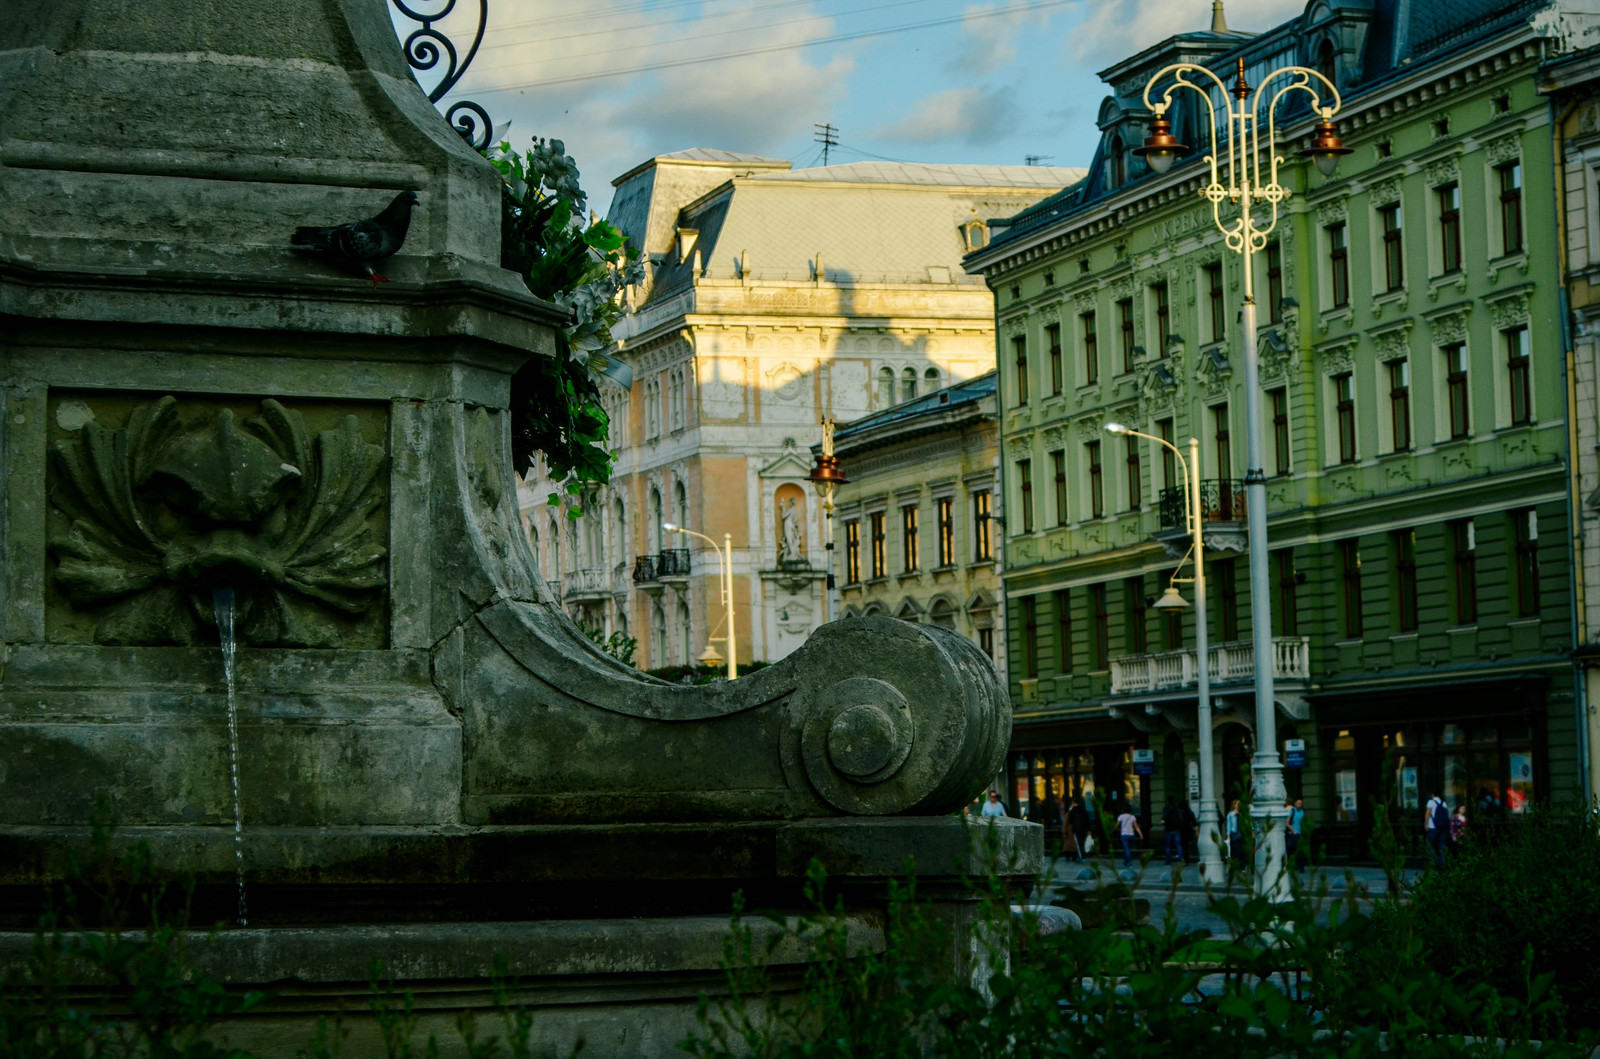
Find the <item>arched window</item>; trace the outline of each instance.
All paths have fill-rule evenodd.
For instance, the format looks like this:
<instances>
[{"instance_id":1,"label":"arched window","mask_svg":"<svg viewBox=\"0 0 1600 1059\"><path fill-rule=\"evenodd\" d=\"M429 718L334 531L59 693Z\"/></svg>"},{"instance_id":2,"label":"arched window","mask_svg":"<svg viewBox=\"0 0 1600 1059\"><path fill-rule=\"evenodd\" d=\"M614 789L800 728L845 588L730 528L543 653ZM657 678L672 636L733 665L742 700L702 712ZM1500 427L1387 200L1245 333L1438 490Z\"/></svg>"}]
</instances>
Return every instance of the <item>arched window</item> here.
<instances>
[{"instance_id":1,"label":"arched window","mask_svg":"<svg viewBox=\"0 0 1600 1059\"><path fill-rule=\"evenodd\" d=\"M535 524L530 521L528 528L528 536L531 549L535 559L536 568L543 570L543 558L540 553L540 535Z\"/></svg>"},{"instance_id":2,"label":"arched window","mask_svg":"<svg viewBox=\"0 0 1600 1059\"><path fill-rule=\"evenodd\" d=\"M901 385L901 402L913 401L917 395L917 375L915 369L907 366L902 372Z\"/></svg>"},{"instance_id":3,"label":"arched window","mask_svg":"<svg viewBox=\"0 0 1600 1059\"><path fill-rule=\"evenodd\" d=\"M677 606L678 614L680 664L687 665L691 664L694 660L692 641L692 624L690 610L686 602L680 600Z\"/></svg>"},{"instance_id":4,"label":"arched window","mask_svg":"<svg viewBox=\"0 0 1600 1059\"><path fill-rule=\"evenodd\" d=\"M931 393L937 391L941 385L941 378L939 370L935 367L929 366L924 373L924 393Z\"/></svg>"},{"instance_id":5,"label":"arched window","mask_svg":"<svg viewBox=\"0 0 1600 1059\"><path fill-rule=\"evenodd\" d=\"M617 498L614 502L614 533L613 550L619 563L625 562L629 548L627 532L626 507L622 499Z\"/></svg>"},{"instance_id":6,"label":"arched window","mask_svg":"<svg viewBox=\"0 0 1600 1059\"><path fill-rule=\"evenodd\" d=\"M663 513L661 495L659 489L652 485L650 492L650 513L651 521L648 531L648 538L652 554L659 554L661 550Z\"/></svg>"},{"instance_id":7,"label":"arched window","mask_svg":"<svg viewBox=\"0 0 1600 1059\"><path fill-rule=\"evenodd\" d=\"M558 523L553 517L549 523L547 539L550 556L550 561L546 573L547 580L560 580L562 573L560 532Z\"/></svg>"},{"instance_id":8,"label":"arched window","mask_svg":"<svg viewBox=\"0 0 1600 1059\"><path fill-rule=\"evenodd\" d=\"M955 618L954 609L949 601L941 598L934 601L929 610L930 621L934 624L951 629L955 629Z\"/></svg>"},{"instance_id":9,"label":"arched window","mask_svg":"<svg viewBox=\"0 0 1600 1059\"><path fill-rule=\"evenodd\" d=\"M1109 143L1110 183L1113 188L1120 187L1127 181L1127 166L1126 155L1121 135L1113 135Z\"/></svg>"},{"instance_id":10,"label":"arched window","mask_svg":"<svg viewBox=\"0 0 1600 1059\"><path fill-rule=\"evenodd\" d=\"M973 250L981 248L987 244L986 225L981 221L974 220L965 225L963 232L967 250Z\"/></svg>"},{"instance_id":11,"label":"arched window","mask_svg":"<svg viewBox=\"0 0 1600 1059\"><path fill-rule=\"evenodd\" d=\"M880 407L888 407L894 403L894 373L892 368L886 366L881 368L878 374L878 399Z\"/></svg>"},{"instance_id":12,"label":"arched window","mask_svg":"<svg viewBox=\"0 0 1600 1059\"><path fill-rule=\"evenodd\" d=\"M689 525L687 493L684 483L680 480L675 483L674 498L674 521L680 525Z\"/></svg>"},{"instance_id":13,"label":"arched window","mask_svg":"<svg viewBox=\"0 0 1600 1059\"><path fill-rule=\"evenodd\" d=\"M649 665L653 668L658 668L668 664L666 616L660 602L653 600L651 610L651 623L650 638L651 650Z\"/></svg>"},{"instance_id":14,"label":"arched window","mask_svg":"<svg viewBox=\"0 0 1600 1059\"><path fill-rule=\"evenodd\" d=\"M1315 69L1331 82L1337 85L1336 51L1331 40L1325 39L1319 45L1315 62Z\"/></svg>"}]
</instances>

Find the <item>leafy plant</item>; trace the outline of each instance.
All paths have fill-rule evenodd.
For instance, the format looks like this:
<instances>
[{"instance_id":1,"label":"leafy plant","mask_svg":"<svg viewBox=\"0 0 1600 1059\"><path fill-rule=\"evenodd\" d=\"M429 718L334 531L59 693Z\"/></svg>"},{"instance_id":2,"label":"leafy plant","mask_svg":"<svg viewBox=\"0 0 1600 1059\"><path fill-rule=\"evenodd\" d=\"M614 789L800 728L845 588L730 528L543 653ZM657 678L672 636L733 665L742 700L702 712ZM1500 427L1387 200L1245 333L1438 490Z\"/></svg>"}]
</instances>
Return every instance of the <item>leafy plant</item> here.
<instances>
[{"instance_id":1,"label":"leafy plant","mask_svg":"<svg viewBox=\"0 0 1600 1059\"><path fill-rule=\"evenodd\" d=\"M614 631L609 636L604 633L603 626L597 623L578 622L578 626L587 638L607 654L624 665L632 665L638 643L637 638L628 636L620 631Z\"/></svg>"},{"instance_id":2,"label":"leafy plant","mask_svg":"<svg viewBox=\"0 0 1600 1059\"><path fill-rule=\"evenodd\" d=\"M605 353L612 342L610 328L621 312L615 297L624 286L642 280L642 263L615 227L598 218L582 222L586 198L579 185L577 167L560 140L535 138L525 155L502 143L488 158L506 180L502 201L502 266L524 277L531 292L572 311L573 323L559 332L556 358L532 357L512 379L513 455L519 466L526 466L542 452L554 480L564 482L568 493L578 497L585 486L609 482L614 452L605 448L609 422L599 395L599 378L610 376L626 387L631 384L631 371Z\"/></svg>"}]
</instances>

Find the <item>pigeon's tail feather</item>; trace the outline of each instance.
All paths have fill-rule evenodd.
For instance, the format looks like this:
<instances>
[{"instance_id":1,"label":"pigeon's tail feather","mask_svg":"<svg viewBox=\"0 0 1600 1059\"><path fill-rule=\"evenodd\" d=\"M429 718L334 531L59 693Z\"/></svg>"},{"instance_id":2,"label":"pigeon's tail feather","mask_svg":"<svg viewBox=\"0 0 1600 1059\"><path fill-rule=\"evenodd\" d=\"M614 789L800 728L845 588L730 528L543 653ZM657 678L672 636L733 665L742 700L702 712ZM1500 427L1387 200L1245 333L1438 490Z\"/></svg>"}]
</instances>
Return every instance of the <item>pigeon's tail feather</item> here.
<instances>
[{"instance_id":1,"label":"pigeon's tail feather","mask_svg":"<svg viewBox=\"0 0 1600 1059\"><path fill-rule=\"evenodd\" d=\"M321 250L326 250L330 248L330 229L319 227L303 226L297 228L291 237L290 241L291 245L309 247Z\"/></svg>"}]
</instances>

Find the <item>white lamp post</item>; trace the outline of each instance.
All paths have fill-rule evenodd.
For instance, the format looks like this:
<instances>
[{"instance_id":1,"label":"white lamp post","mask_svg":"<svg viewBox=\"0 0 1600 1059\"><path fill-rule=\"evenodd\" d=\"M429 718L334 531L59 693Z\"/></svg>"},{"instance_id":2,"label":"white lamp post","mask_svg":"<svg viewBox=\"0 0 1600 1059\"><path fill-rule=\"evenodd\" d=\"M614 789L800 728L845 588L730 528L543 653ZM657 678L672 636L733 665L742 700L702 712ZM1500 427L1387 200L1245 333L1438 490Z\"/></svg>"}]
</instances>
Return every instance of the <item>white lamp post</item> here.
<instances>
[{"instance_id":1,"label":"white lamp post","mask_svg":"<svg viewBox=\"0 0 1600 1059\"><path fill-rule=\"evenodd\" d=\"M1273 675L1265 484L1263 471L1256 304L1253 287L1253 255L1263 249L1278 220L1278 204L1291 193L1278 182L1275 113L1280 100L1294 91L1305 91L1321 120L1314 130L1311 147L1298 153L1313 160L1323 175L1331 175L1345 149L1332 120L1341 105L1338 90L1325 76L1309 68L1290 66L1271 71L1251 95L1241 56L1232 92L1210 69L1191 63L1174 64L1156 73L1145 88L1144 98L1154 115L1145 145L1135 151L1159 174L1190 149L1175 138L1167 112L1179 87L1191 89L1204 101L1205 126L1210 137L1209 180L1199 191L1212 204L1214 222L1229 249L1242 255L1244 294L1242 334L1247 435L1246 489L1256 702L1256 748L1252 769L1252 815L1256 832L1256 892L1278 903L1289 899L1289 879L1285 872L1285 788L1277 745ZM1217 102L1226 107L1226 185L1220 179ZM1262 180L1262 139L1258 116L1265 101L1267 177ZM1152 88L1169 74L1172 80L1158 102L1152 101ZM1260 224L1254 214L1258 204L1270 205L1270 217ZM1222 202L1235 204L1236 214L1224 219Z\"/></svg>"},{"instance_id":2,"label":"white lamp post","mask_svg":"<svg viewBox=\"0 0 1600 1059\"><path fill-rule=\"evenodd\" d=\"M706 535L670 522L662 522L662 529L670 533L685 534L699 538L710 544L718 555L719 569L719 581L726 615L728 656L728 679L737 679L737 647L734 620L734 600L732 570L731 534L724 533L723 546L719 547L716 541ZM707 655L711 653L708 643Z\"/></svg>"},{"instance_id":3,"label":"white lamp post","mask_svg":"<svg viewBox=\"0 0 1600 1059\"><path fill-rule=\"evenodd\" d=\"M1199 857L1202 876L1210 881L1220 881L1225 877L1218 839L1219 812L1216 794L1209 664L1207 599L1204 569L1203 517L1198 440L1189 438L1189 459L1174 445L1161 438L1133 430L1122 424L1113 422L1104 425L1106 433L1137 437L1157 442L1173 452L1182 468L1185 485L1185 521L1191 540L1187 555L1193 562L1195 595L1196 617L1198 754L1200 763ZM1154 606L1161 611L1187 607L1176 586L1182 580L1175 571L1164 594Z\"/></svg>"}]
</instances>

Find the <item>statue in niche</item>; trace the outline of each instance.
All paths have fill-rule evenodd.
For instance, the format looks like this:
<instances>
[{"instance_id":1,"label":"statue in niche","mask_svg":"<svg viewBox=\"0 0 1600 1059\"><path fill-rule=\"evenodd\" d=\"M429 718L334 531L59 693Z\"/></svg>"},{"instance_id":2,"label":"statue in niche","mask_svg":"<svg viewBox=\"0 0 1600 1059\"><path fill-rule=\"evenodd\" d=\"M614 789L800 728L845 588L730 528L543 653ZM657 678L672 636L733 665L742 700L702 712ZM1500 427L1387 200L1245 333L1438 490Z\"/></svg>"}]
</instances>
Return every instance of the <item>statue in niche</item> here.
<instances>
[{"instance_id":1,"label":"statue in niche","mask_svg":"<svg viewBox=\"0 0 1600 1059\"><path fill-rule=\"evenodd\" d=\"M778 558L780 563L798 562L803 561L801 538L800 515L796 508L796 501L791 497L779 504L779 510L781 533L778 545Z\"/></svg>"}]
</instances>

